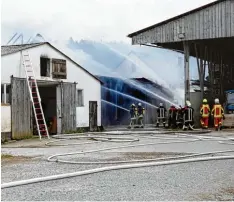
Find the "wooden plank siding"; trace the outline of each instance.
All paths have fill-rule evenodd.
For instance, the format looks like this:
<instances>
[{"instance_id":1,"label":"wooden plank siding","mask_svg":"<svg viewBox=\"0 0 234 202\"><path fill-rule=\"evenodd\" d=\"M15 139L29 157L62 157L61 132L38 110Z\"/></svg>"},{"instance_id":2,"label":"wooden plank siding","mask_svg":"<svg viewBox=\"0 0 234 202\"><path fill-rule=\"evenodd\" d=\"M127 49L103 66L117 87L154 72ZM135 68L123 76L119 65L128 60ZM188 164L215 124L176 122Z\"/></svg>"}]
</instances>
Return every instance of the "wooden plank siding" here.
<instances>
[{"instance_id":1,"label":"wooden plank siding","mask_svg":"<svg viewBox=\"0 0 234 202\"><path fill-rule=\"evenodd\" d=\"M32 123L32 118L31 120L32 114L32 107L30 99L30 95L26 79L23 79L12 77L11 82L11 105L12 111L11 109L12 129L12 139L22 139L33 136L32 129L31 125Z\"/></svg>"},{"instance_id":2,"label":"wooden plank siding","mask_svg":"<svg viewBox=\"0 0 234 202\"><path fill-rule=\"evenodd\" d=\"M73 132L76 130L76 84L74 83L61 83L62 104L62 133L66 133Z\"/></svg>"},{"instance_id":3,"label":"wooden plank siding","mask_svg":"<svg viewBox=\"0 0 234 202\"><path fill-rule=\"evenodd\" d=\"M187 15L180 18L172 21L168 21L164 24L159 25L132 36L132 44L161 43L181 42L178 36L179 32L181 31L185 33L185 40L196 40L209 39L230 37L234 37L234 0L225 0L227 1L222 1L216 4L206 8Z\"/></svg>"}]
</instances>

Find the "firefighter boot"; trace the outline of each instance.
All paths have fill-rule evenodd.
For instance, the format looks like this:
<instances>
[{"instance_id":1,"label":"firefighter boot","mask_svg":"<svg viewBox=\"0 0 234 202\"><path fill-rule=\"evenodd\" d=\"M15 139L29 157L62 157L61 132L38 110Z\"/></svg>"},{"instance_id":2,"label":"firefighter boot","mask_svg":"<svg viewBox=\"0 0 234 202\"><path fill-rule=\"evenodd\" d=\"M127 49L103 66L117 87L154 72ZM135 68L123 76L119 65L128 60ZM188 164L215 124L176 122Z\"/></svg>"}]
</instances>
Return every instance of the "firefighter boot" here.
<instances>
[{"instance_id":1,"label":"firefighter boot","mask_svg":"<svg viewBox=\"0 0 234 202\"><path fill-rule=\"evenodd\" d=\"M159 122L157 121L156 126L158 129L159 125Z\"/></svg>"}]
</instances>

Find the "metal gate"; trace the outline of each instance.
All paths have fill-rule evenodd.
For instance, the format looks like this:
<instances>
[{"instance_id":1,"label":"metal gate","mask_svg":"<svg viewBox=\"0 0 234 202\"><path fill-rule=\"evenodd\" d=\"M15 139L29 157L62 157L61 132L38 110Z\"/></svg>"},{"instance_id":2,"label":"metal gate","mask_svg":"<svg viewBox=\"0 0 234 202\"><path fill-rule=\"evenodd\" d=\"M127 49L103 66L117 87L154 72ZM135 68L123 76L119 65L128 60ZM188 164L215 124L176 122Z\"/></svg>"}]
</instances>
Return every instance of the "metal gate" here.
<instances>
[{"instance_id":1,"label":"metal gate","mask_svg":"<svg viewBox=\"0 0 234 202\"><path fill-rule=\"evenodd\" d=\"M97 101L89 101L89 130L92 131L97 131Z\"/></svg>"},{"instance_id":2,"label":"metal gate","mask_svg":"<svg viewBox=\"0 0 234 202\"><path fill-rule=\"evenodd\" d=\"M11 115L12 123L11 127L12 133L12 139L21 139L32 136L32 118L31 120L32 114L32 107L30 99L30 94L28 88L26 79L22 79L13 77L11 79Z\"/></svg>"},{"instance_id":3,"label":"metal gate","mask_svg":"<svg viewBox=\"0 0 234 202\"><path fill-rule=\"evenodd\" d=\"M63 82L59 85L61 85L61 93L62 107L61 111L62 111L61 115L62 129L61 128L62 133L66 133L73 132L76 130L76 84L74 83L63 83Z\"/></svg>"}]
</instances>

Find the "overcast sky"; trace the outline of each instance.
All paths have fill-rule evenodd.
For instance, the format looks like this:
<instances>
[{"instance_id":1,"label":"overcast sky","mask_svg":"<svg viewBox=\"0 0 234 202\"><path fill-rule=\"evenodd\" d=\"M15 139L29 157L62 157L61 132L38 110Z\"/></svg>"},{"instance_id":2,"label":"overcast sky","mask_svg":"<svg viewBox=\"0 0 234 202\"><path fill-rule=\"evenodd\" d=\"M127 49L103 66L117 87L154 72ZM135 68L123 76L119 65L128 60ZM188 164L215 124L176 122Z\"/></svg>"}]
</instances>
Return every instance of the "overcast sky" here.
<instances>
[{"instance_id":1,"label":"overcast sky","mask_svg":"<svg viewBox=\"0 0 234 202\"><path fill-rule=\"evenodd\" d=\"M215 1L213 0L2 0L2 17L1 21L2 29L2 43L7 42L15 32L23 32L32 34L41 33L46 39L65 40L69 37L72 37L76 39L86 39L110 41L131 41L125 36L128 34L166 19L203 5Z\"/></svg>"}]
</instances>

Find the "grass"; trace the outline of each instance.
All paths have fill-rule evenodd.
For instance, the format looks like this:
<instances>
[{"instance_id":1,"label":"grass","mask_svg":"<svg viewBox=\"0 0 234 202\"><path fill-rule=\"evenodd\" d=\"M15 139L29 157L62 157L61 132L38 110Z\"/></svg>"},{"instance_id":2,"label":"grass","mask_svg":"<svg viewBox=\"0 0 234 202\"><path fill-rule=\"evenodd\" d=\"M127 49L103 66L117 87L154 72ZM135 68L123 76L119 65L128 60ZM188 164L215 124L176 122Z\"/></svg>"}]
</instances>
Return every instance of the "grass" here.
<instances>
[{"instance_id":1,"label":"grass","mask_svg":"<svg viewBox=\"0 0 234 202\"><path fill-rule=\"evenodd\" d=\"M24 163L28 161L34 161L36 160L32 158L34 157L20 156L16 156L9 154L1 154L1 167L6 166L11 164L15 164Z\"/></svg>"},{"instance_id":2,"label":"grass","mask_svg":"<svg viewBox=\"0 0 234 202\"><path fill-rule=\"evenodd\" d=\"M233 201L234 193L234 187L228 187L230 188L225 188L220 190L216 193L208 194L209 193L204 193L199 195L199 200L214 201Z\"/></svg>"},{"instance_id":3,"label":"grass","mask_svg":"<svg viewBox=\"0 0 234 202\"><path fill-rule=\"evenodd\" d=\"M230 187L228 188L223 190L223 192L230 194L232 194L234 197L234 187Z\"/></svg>"},{"instance_id":4,"label":"grass","mask_svg":"<svg viewBox=\"0 0 234 202\"><path fill-rule=\"evenodd\" d=\"M7 159L15 157L14 156L10 154L1 154L1 159Z\"/></svg>"}]
</instances>

